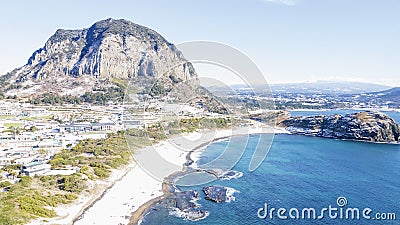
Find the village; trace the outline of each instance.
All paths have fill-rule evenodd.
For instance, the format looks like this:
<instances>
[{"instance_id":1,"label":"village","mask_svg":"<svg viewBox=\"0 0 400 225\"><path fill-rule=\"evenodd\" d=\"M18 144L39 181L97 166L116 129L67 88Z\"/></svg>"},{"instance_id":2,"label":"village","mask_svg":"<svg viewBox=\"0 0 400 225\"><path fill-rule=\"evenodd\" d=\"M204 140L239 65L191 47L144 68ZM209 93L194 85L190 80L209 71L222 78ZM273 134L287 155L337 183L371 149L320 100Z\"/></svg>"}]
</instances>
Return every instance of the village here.
<instances>
[{"instance_id":1,"label":"village","mask_svg":"<svg viewBox=\"0 0 400 225\"><path fill-rule=\"evenodd\" d=\"M98 106L82 105L76 106L72 105L64 106L38 106L27 103L22 103L15 101L4 100L0 102L0 167L3 168L12 165L20 165L20 171L3 171L1 177L5 179L23 174L28 176L43 175L71 174L77 172L78 168L67 168L64 170L52 170L51 167L47 162L52 159L53 155L64 149L72 149L79 141L87 139L99 139L106 138L108 133L130 128L139 128L143 126L142 122L138 120L127 120L123 123L123 106Z\"/></svg>"},{"instance_id":2,"label":"village","mask_svg":"<svg viewBox=\"0 0 400 225\"><path fill-rule=\"evenodd\" d=\"M0 101L0 160L1 178L16 182L15 178L19 176L69 175L78 172L80 168L70 166L62 169L52 169L48 162L58 153L65 149L71 149L81 141L89 139L102 139L107 138L108 134L133 128L140 129L158 122L168 117L178 114L182 117L220 117L218 113L210 113L201 108L201 103L195 107L187 105L164 104L156 100L151 100L145 105L138 103L119 105L107 105L103 106L86 104L76 105L36 105L8 99ZM143 108L152 109L145 112Z\"/></svg>"}]
</instances>

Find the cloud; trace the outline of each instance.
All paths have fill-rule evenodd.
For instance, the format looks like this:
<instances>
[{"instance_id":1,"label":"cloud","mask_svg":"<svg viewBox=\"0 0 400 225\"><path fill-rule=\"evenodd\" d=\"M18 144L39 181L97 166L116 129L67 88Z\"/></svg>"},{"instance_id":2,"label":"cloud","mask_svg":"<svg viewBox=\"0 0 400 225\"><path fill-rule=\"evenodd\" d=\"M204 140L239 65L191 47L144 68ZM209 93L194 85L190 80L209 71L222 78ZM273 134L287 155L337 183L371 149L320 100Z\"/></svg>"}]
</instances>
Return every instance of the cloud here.
<instances>
[{"instance_id":1,"label":"cloud","mask_svg":"<svg viewBox=\"0 0 400 225\"><path fill-rule=\"evenodd\" d=\"M264 0L264 1L273 3L277 4L281 4L289 6L293 6L296 5L296 0Z\"/></svg>"}]
</instances>

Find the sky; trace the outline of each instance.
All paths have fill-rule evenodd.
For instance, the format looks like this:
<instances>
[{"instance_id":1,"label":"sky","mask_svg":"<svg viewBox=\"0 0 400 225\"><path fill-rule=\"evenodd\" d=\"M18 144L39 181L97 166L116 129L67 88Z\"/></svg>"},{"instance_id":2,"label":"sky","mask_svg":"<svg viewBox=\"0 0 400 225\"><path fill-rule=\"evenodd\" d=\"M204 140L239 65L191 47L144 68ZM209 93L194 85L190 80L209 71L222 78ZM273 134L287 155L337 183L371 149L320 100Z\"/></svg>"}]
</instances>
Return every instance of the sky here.
<instances>
[{"instance_id":1,"label":"sky","mask_svg":"<svg viewBox=\"0 0 400 225\"><path fill-rule=\"evenodd\" d=\"M346 80L371 82L400 87L400 1L396 0L198 0L168 0L94 1L90 0L82 1L56 1L52 0L30 1L14 0L16 1L2 1L0 9L1 38L0 47L0 74L4 74L25 64L33 52L44 45L47 39L59 28L70 29L87 28L97 21L109 18L123 18L156 30L169 41L176 44L196 40L215 41L229 45L241 51L253 60L261 70L269 83L308 82L318 80ZM219 70L198 68L204 72L223 73Z\"/></svg>"}]
</instances>

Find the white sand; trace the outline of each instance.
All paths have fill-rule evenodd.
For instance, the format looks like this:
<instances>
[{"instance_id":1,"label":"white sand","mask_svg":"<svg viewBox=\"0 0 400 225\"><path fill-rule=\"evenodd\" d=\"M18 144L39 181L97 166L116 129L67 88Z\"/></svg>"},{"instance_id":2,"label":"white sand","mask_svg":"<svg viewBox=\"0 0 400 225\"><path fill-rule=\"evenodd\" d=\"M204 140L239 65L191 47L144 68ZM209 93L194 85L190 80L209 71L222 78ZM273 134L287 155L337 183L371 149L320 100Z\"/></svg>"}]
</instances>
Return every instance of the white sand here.
<instances>
[{"instance_id":1,"label":"white sand","mask_svg":"<svg viewBox=\"0 0 400 225\"><path fill-rule=\"evenodd\" d=\"M161 182L153 178L146 173L138 166L136 166L120 181L119 181L104 195L102 199L97 202L84 214L82 219L78 220L75 224L80 224L84 225L91 224L127 224L129 221L129 216L131 212L137 210L139 206L154 198L162 195L164 193L161 192L162 184Z\"/></svg>"},{"instance_id":2,"label":"white sand","mask_svg":"<svg viewBox=\"0 0 400 225\"><path fill-rule=\"evenodd\" d=\"M135 163L130 166L129 170L123 178L119 180L127 171L113 171L112 175L108 181L104 182L103 187L108 186L115 182L114 186L107 191L102 198L93 204L75 224L79 225L96 224L128 224L131 213L135 211L143 204L153 199L162 195L162 180L167 176L182 169L183 165L186 161L187 153L197 147L212 142L213 140L236 135L262 133L287 133L284 129L255 127L249 128L244 128L246 127L232 130L222 130L200 133L198 132L180 136L159 143L153 146L143 148L142 150L135 154L135 159L142 163L137 164ZM52 219L47 219L49 222L44 223L42 219L34 221L30 224L71 224L74 218L80 214L82 209L93 201L93 196L81 196L78 202L67 206L60 206L55 209L59 217ZM154 160L155 153L168 162L168 166L162 164L158 164ZM154 165L158 170L149 175L139 164L148 170L149 166L145 164ZM199 160L203 147L199 151L195 151L191 156L194 161Z\"/></svg>"}]
</instances>

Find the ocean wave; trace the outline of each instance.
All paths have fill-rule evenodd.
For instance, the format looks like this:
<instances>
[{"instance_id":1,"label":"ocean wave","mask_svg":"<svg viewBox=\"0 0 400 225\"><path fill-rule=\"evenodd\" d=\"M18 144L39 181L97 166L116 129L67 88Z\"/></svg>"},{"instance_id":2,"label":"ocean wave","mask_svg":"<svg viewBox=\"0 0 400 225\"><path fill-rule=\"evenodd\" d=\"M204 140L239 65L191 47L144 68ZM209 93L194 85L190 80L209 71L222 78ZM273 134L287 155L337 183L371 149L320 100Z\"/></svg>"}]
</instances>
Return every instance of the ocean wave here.
<instances>
[{"instance_id":1,"label":"ocean wave","mask_svg":"<svg viewBox=\"0 0 400 225\"><path fill-rule=\"evenodd\" d=\"M198 203L198 200L200 200L200 197L193 197L189 202L193 203L195 205L194 208L198 208L202 205Z\"/></svg>"},{"instance_id":2,"label":"ocean wave","mask_svg":"<svg viewBox=\"0 0 400 225\"><path fill-rule=\"evenodd\" d=\"M215 140L210 143L199 148L198 148L190 153L190 159L193 161L190 163L190 167L194 169L198 169L202 166L205 164L199 164L199 162L202 158L203 157L203 153L206 151L210 144L221 143L226 142L227 144L230 140L230 137L226 137L221 139Z\"/></svg>"},{"instance_id":3,"label":"ocean wave","mask_svg":"<svg viewBox=\"0 0 400 225\"><path fill-rule=\"evenodd\" d=\"M222 138L212 141L212 143L220 143L229 142L231 138L232 137L226 137Z\"/></svg>"},{"instance_id":4,"label":"ocean wave","mask_svg":"<svg viewBox=\"0 0 400 225\"><path fill-rule=\"evenodd\" d=\"M168 200L169 204L170 204L169 211L169 215L172 215L182 219L187 220L193 221L200 220L206 218L209 214L207 211L203 210L199 210L200 204L196 201L200 200L199 194L195 189L194 191L190 191L176 192L173 197Z\"/></svg>"},{"instance_id":5,"label":"ocean wave","mask_svg":"<svg viewBox=\"0 0 400 225\"><path fill-rule=\"evenodd\" d=\"M237 179L243 176L244 175L243 172L235 171L236 170L231 170L229 171L228 171L218 177L221 180L226 180Z\"/></svg>"},{"instance_id":6,"label":"ocean wave","mask_svg":"<svg viewBox=\"0 0 400 225\"><path fill-rule=\"evenodd\" d=\"M207 148L209 146L204 146L195 150L190 153L190 158L192 161L192 163L190 165L191 168L198 169L200 165L199 164L200 159L201 161L202 155Z\"/></svg>"},{"instance_id":7,"label":"ocean wave","mask_svg":"<svg viewBox=\"0 0 400 225\"><path fill-rule=\"evenodd\" d=\"M235 193L239 193L241 192L233 188L229 187L225 187L226 189L226 201L224 202L228 202L228 203L232 201L236 201L234 200L236 199L234 195Z\"/></svg>"},{"instance_id":8,"label":"ocean wave","mask_svg":"<svg viewBox=\"0 0 400 225\"><path fill-rule=\"evenodd\" d=\"M170 215L175 216L184 220L192 221L196 221L204 219L208 217L209 216L209 212L204 210L199 210L183 211L178 208L177 208L170 209L169 214Z\"/></svg>"}]
</instances>

